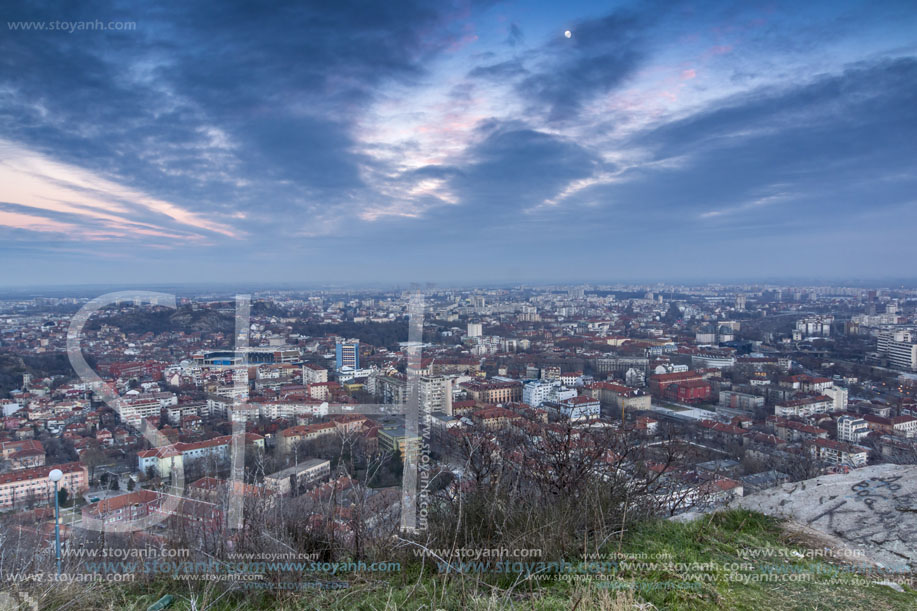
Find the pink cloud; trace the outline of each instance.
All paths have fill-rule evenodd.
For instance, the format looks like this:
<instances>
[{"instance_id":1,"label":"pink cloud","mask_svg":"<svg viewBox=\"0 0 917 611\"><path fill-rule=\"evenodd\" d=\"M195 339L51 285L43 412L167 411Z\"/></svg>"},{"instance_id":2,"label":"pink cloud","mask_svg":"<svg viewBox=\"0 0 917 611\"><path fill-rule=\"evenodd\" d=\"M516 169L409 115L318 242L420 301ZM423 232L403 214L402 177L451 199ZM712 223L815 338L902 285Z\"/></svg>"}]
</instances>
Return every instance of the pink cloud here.
<instances>
[{"instance_id":1,"label":"pink cloud","mask_svg":"<svg viewBox=\"0 0 917 611\"><path fill-rule=\"evenodd\" d=\"M123 237L141 235L188 240L201 239L200 230L218 233L230 237L240 237L235 229L209 217L167 201L161 200L79 167L56 161L11 142L0 140L0 152L4 158L0 163L0 201L23 206L38 211L39 216L49 212L69 215L84 220L85 224L59 222L46 217L10 212L0 215L0 225L36 231L68 231L73 234L72 225L81 227L94 236ZM104 232L93 232L91 225L101 225L108 229ZM141 221L136 215L148 216L150 221Z\"/></svg>"}]
</instances>

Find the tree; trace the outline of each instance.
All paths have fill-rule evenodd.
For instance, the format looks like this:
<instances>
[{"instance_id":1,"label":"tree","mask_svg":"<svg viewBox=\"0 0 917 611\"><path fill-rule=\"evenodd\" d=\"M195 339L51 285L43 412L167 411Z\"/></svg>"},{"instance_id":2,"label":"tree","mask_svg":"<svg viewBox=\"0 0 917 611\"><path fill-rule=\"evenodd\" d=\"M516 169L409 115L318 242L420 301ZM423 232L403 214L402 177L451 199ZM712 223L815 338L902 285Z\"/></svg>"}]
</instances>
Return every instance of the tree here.
<instances>
[{"instance_id":1,"label":"tree","mask_svg":"<svg viewBox=\"0 0 917 611\"><path fill-rule=\"evenodd\" d=\"M91 482L94 478L94 473L96 468L108 460L106 456L101 450L95 448L87 448L80 456L80 461L89 468L89 477Z\"/></svg>"},{"instance_id":2,"label":"tree","mask_svg":"<svg viewBox=\"0 0 917 611\"><path fill-rule=\"evenodd\" d=\"M366 467L365 471L366 477L366 486L369 488L383 488L400 484L402 479L404 462L400 451L387 451L377 455Z\"/></svg>"},{"instance_id":3,"label":"tree","mask_svg":"<svg viewBox=\"0 0 917 611\"><path fill-rule=\"evenodd\" d=\"M58 502L61 507L66 506L69 499L69 493L66 487L61 487L58 491Z\"/></svg>"},{"instance_id":4,"label":"tree","mask_svg":"<svg viewBox=\"0 0 917 611\"><path fill-rule=\"evenodd\" d=\"M683 451L671 438L648 446L644 437L631 431L612 429L585 430L565 421L543 425L531 420L525 424L528 433L515 429L494 430L478 426L466 428L445 443L444 453L462 464L460 477L442 489L430 494L428 532L431 547L516 547L542 550L541 559L568 558L575 554L597 552L609 542L620 537L630 525L652 515L669 515L688 509L693 504L698 486L682 483L677 465L684 464Z\"/></svg>"},{"instance_id":5,"label":"tree","mask_svg":"<svg viewBox=\"0 0 917 611\"><path fill-rule=\"evenodd\" d=\"M130 492L134 490L136 485L135 486L135 482L133 478L128 478L127 486L127 490Z\"/></svg>"},{"instance_id":6,"label":"tree","mask_svg":"<svg viewBox=\"0 0 917 611\"><path fill-rule=\"evenodd\" d=\"M671 325L675 323L681 319L682 315L680 310L674 302L670 302L669 308L663 319L667 323Z\"/></svg>"}]
</instances>

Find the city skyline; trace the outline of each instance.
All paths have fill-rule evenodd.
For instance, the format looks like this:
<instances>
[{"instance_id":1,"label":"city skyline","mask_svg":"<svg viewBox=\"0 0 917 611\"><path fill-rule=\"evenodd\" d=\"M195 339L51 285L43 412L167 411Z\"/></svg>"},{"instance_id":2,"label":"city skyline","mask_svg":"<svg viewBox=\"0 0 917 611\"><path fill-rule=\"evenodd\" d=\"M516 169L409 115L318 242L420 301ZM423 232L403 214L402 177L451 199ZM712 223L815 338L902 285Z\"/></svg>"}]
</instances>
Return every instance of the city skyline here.
<instances>
[{"instance_id":1,"label":"city skyline","mask_svg":"<svg viewBox=\"0 0 917 611\"><path fill-rule=\"evenodd\" d=\"M0 229L4 266L0 285L191 283L530 283L673 280L911 277L917 249L913 142L917 136L917 18L905 2L743 6L697 3L484 3L282 6L271 14L213 5L126 8L91 1L68 9L15 6L7 9L0 58ZM47 31L49 24L65 19L73 31Z\"/></svg>"},{"instance_id":2,"label":"city skyline","mask_svg":"<svg viewBox=\"0 0 917 611\"><path fill-rule=\"evenodd\" d=\"M917 4L903 0L726 1L722 0L319 0L160 2L12 0L0 10L0 468L0 607L126 609L775 609L917 609L917 68Z\"/></svg>"}]
</instances>

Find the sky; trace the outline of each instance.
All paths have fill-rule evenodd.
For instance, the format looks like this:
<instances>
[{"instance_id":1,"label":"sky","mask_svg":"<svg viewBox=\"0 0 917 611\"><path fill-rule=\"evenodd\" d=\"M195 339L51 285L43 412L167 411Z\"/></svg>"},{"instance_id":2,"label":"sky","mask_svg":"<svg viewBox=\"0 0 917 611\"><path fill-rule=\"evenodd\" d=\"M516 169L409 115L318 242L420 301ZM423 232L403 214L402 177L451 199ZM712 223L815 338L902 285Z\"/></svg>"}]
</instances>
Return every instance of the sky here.
<instances>
[{"instance_id":1,"label":"sky","mask_svg":"<svg viewBox=\"0 0 917 611\"><path fill-rule=\"evenodd\" d=\"M723 279L916 277L917 252L917 4L904 2L656 2L334 1L322 2L4 2L0 23L0 285L280 282L306 285L325 282L529 283Z\"/></svg>"}]
</instances>

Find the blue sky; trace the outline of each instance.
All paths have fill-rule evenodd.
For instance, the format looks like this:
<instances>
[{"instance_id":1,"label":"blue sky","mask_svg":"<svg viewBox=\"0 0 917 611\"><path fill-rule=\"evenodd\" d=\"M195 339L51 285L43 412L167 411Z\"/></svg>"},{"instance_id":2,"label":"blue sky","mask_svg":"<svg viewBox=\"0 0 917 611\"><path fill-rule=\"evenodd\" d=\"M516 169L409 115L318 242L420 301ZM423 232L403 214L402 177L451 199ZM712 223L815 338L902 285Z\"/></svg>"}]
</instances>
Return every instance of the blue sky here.
<instances>
[{"instance_id":1,"label":"blue sky","mask_svg":"<svg viewBox=\"0 0 917 611\"><path fill-rule=\"evenodd\" d=\"M393 2L236 3L6 3L0 23L0 247L2 284L190 282L533 282L679 279L913 277L917 251L917 9L911 2ZM95 21L136 23L130 31L35 31L13 22Z\"/></svg>"}]
</instances>

